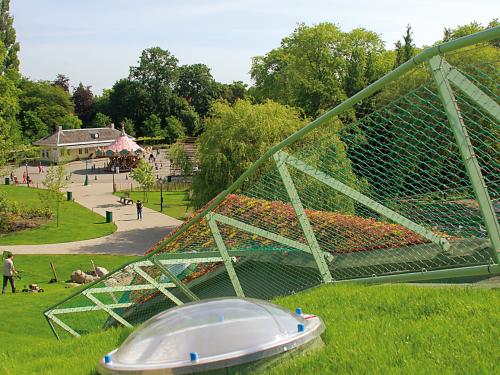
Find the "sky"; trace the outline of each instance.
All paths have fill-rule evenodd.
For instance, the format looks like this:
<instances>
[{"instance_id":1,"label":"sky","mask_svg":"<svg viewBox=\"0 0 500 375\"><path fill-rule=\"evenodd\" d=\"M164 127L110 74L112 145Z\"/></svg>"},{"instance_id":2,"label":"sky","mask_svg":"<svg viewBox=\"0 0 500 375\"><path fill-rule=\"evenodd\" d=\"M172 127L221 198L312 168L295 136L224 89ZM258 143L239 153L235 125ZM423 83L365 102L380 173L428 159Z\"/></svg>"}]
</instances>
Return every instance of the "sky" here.
<instances>
[{"instance_id":1,"label":"sky","mask_svg":"<svg viewBox=\"0 0 500 375\"><path fill-rule=\"evenodd\" d=\"M56 0L11 0L11 11L21 48L20 57L22 74L34 80L53 80L58 73L69 76L74 87L80 82L92 86L94 93L99 94L105 88L111 88L115 81L128 76L129 67L136 65L141 51L146 48L157 46L168 50L179 59L179 65L201 63L210 67L215 80L228 83L239 80L252 84L249 73L252 57L265 54L279 45L282 38L292 33L298 22L312 25L322 22L333 22L346 32L361 26L379 34L391 50L396 41L402 38L406 25L410 24L414 32L413 38L417 46L429 45L442 38L444 27L455 27L475 20L483 24L500 15L500 2L496 0L348 0L308 0L304 1L292 0Z\"/></svg>"}]
</instances>

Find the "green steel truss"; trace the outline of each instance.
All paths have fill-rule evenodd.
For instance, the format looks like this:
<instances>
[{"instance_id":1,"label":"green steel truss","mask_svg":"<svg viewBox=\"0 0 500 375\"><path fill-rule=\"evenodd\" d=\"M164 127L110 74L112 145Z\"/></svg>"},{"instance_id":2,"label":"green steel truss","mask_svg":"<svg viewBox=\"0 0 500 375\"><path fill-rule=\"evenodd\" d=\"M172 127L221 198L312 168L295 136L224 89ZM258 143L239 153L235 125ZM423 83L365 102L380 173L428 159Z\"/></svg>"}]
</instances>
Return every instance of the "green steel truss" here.
<instances>
[{"instance_id":1,"label":"green steel truss","mask_svg":"<svg viewBox=\"0 0 500 375\"><path fill-rule=\"evenodd\" d=\"M165 309L188 302L212 297L229 296L268 298L292 293L324 283L367 282L399 282L478 277L500 274L498 210L500 206L500 117L498 71L500 52L487 42L500 38L500 28L496 27L476 34L429 48L315 120L279 144L272 147L230 186L141 260L129 263L47 310L45 315L56 336L75 336L116 325L130 327ZM344 133L332 134L332 124L345 113L355 109L356 120L343 120ZM475 58L474 52L486 50L492 61Z\"/></svg>"}]
</instances>

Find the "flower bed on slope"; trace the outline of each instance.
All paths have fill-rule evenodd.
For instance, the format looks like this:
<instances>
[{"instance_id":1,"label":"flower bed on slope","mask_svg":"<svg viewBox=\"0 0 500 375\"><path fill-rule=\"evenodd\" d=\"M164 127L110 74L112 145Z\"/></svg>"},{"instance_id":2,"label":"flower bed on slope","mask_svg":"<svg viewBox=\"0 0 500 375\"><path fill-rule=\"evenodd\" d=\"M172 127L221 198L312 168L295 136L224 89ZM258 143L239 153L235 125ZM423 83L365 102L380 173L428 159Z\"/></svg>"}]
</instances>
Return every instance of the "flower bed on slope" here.
<instances>
[{"instance_id":1,"label":"flower bed on slope","mask_svg":"<svg viewBox=\"0 0 500 375\"><path fill-rule=\"evenodd\" d=\"M343 253L409 246L428 242L428 240L398 224L392 224L358 216L306 209L305 211L313 229L317 240L323 250L335 253ZM273 233L305 243L300 225L291 204L278 201L270 201L231 194L220 205L215 208L214 212L227 216ZM166 246L162 251L172 253L176 252L213 250L216 246L206 219L202 219L190 227L181 235ZM270 240L248 233L227 225L219 224L219 228L226 245L230 249L245 248L259 246L270 246L277 243ZM183 227L179 227L150 249L146 254L151 253Z\"/></svg>"}]
</instances>

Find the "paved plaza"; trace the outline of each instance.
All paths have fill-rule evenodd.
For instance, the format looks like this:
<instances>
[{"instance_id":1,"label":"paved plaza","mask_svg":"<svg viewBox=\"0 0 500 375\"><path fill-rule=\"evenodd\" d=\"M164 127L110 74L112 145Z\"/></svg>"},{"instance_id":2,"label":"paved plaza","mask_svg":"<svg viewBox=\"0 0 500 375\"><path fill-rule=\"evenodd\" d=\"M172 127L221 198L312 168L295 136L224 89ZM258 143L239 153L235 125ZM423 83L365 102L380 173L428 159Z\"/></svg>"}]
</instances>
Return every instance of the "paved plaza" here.
<instances>
[{"instance_id":1,"label":"paved plaza","mask_svg":"<svg viewBox=\"0 0 500 375\"><path fill-rule=\"evenodd\" d=\"M98 159L87 164L89 175L90 186L84 186L85 174L85 162L80 161L69 163L67 167L71 175L71 182L66 190L71 191L76 202L104 216L106 211L111 211L113 215L113 220L117 226L117 231L109 236L94 239L75 242L43 245L30 245L0 246L0 251L9 250L17 254L68 254L87 253L133 255L142 255L152 246L164 237L173 229L180 225L181 221L145 207L143 207L143 221L136 220L136 205L124 205L119 202L119 198L113 195L113 178L118 190L130 188L130 186L137 187L136 183L128 178L128 174L124 173L113 175L102 170L108 159ZM39 173L37 167L27 167L34 186L41 187L44 177L44 173ZM158 173L160 178L167 175L169 170L168 160L163 159L164 166ZM22 180L22 175L25 168L18 168L14 173ZM91 168L95 162L96 167L95 171Z\"/></svg>"}]
</instances>

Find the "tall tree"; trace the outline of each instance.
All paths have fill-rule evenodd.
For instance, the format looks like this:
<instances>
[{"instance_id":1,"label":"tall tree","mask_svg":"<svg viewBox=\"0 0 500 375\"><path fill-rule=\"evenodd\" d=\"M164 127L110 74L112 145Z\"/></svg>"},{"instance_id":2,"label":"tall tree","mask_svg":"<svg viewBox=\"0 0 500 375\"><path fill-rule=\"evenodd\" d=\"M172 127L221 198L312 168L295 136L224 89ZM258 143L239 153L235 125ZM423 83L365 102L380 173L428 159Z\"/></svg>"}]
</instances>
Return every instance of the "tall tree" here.
<instances>
[{"instance_id":1,"label":"tall tree","mask_svg":"<svg viewBox=\"0 0 500 375\"><path fill-rule=\"evenodd\" d=\"M217 97L218 93L216 83L211 74L208 66L201 64L194 64L192 65L184 65L179 68L179 76L176 89L177 94L187 100L190 105L194 107L199 116L203 117L207 114L213 100Z\"/></svg>"},{"instance_id":2,"label":"tall tree","mask_svg":"<svg viewBox=\"0 0 500 375\"><path fill-rule=\"evenodd\" d=\"M12 74L17 75L19 70L19 60L17 55L20 49L19 43L16 40L16 33L13 24L13 17L9 14L10 0L0 0L0 40L5 48L4 57L2 63L1 70L2 74L8 71Z\"/></svg>"},{"instance_id":3,"label":"tall tree","mask_svg":"<svg viewBox=\"0 0 500 375\"><path fill-rule=\"evenodd\" d=\"M19 45L16 40L16 34L13 25L13 19L9 13L10 0L0 0L0 171L8 160L12 160L13 155L21 143L19 127L17 116L19 110L17 81L19 77L19 62L17 54L19 51Z\"/></svg>"},{"instance_id":4,"label":"tall tree","mask_svg":"<svg viewBox=\"0 0 500 375\"><path fill-rule=\"evenodd\" d=\"M73 93L72 98L75 108L75 113L85 126L87 126L90 124L93 114L94 95L93 94L90 86L84 86L81 81L78 86L74 89Z\"/></svg>"},{"instance_id":5,"label":"tall tree","mask_svg":"<svg viewBox=\"0 0 500 375\"><path fill-rule=\"evenodd\" d=\"M144 121L142 129L141 128L143 136L154 137L163 137L165 133L161 126L161 120L157 115L153 114L152 113L148 119Z\"/></svg>"},{"instance_id":6,"label":"tall tree","mask_svg":"<svg viewBox=\"0 0 500 375\"><path fill-rule=\"evenodd\" d=\"M408 24L406 27L406 32L403 38L403 43L399 40L395 43L396 59L394 66L395 68L409 60L415 55L417 51L415 45L413 41L412 35L413 33L411 29L411 25Z\"/></svg>"},{"instance_id":7,"label":"tall tree","mask_svg":"<svg viewBox=\"0 0 500 375\"><path fill-rule=\"evenodd\" d=\"M62 88L67 92L69 92L70 80L66 75L62 74L57 74L56 78L53 82L53 84Z\"/></svg>"},{"instance_id":8,"label":"tall tree","mask_svg":"<svg viewBox=\"0 0 500 375\"><path fill-rule=\"evenodd\" d=\"M168 101L172 94L177 82L179 73L177 66L178 60L168 50L164 50L159 47L154 47L143 50L139 59L138 66L130 67L129 79L139 83L144 87L151 97L153 104L153 111L162 118L168 116L167 107Z\"/></svg>"}]
</instances>

